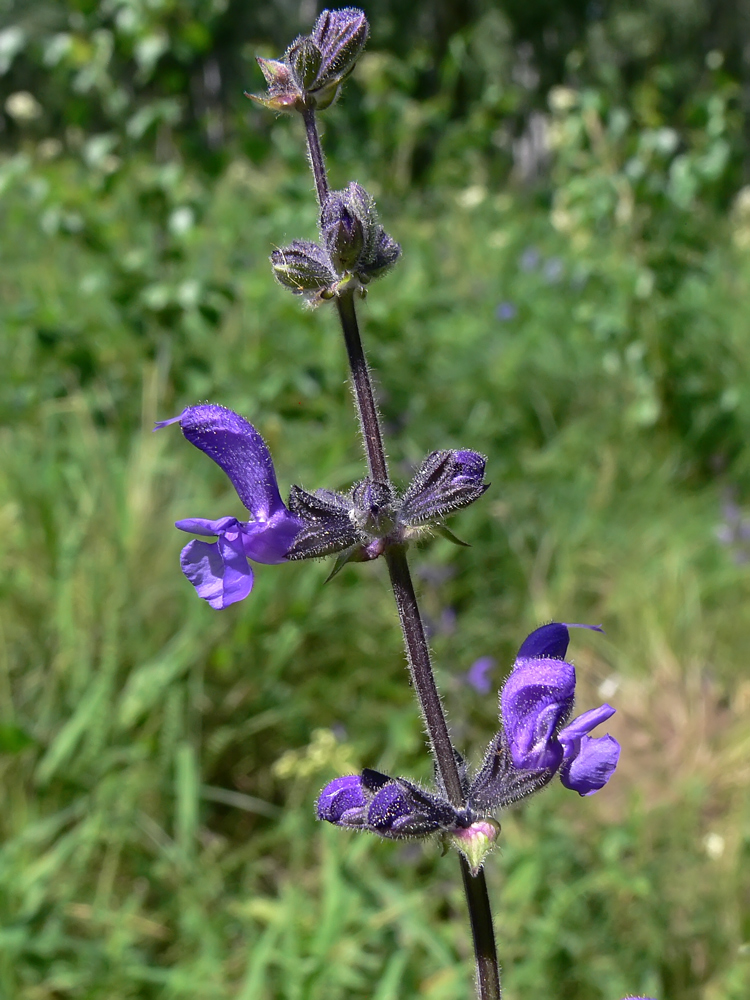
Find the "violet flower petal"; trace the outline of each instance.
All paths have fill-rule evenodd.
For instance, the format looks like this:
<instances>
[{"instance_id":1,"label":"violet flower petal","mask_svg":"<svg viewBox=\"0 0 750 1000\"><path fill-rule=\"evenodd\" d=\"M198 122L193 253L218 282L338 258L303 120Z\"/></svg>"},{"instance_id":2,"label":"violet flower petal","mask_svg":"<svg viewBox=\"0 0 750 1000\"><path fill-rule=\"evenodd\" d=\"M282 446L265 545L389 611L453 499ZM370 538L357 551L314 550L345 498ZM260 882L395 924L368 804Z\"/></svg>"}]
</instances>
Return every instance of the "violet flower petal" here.
<instances>
[{"instance_id":1,"label":"violet flower petal","mask_svg":"<svg viewBox=\"0 0 750 1000\"><path fill-rule=\"evenodd\" d=\"M573 706L575 683L575 669L563 660L541 658L518 659L501 692L501 716L513 762L517 768L532 770L558 767L562 760L564 750L555 736L561 725L566 721Z\"/></svg>"},{"instance_id":2,"label":"violet flower petal","mask_svg":"<svg viewBox=\"0 0 750 1000\"><path fill-rule=\"evenodd\" d=\"M382 834L387 834L398 819L410 815L410 804L404 792L394 783L389 783L376 792L369 806L367 817L367 826Z\"/></svg>"},{"instance_id":3,"label":"violet flower petal","mask_svg":"<svg viewBox=\"0 0 750 1000\"><path fill-rule=\"evenodd\" d=\"M229 531L240 531L241 523L236 518L229 516L214 520L199 518L193 518L183 519L175 523L175 527L186 532L203 536L217 536Z\"/></svg>"},{"instance_id":4,"label":"violet flower petal","mask_svg":"<svg viewBox=\"0 0 750 1000\"><path fill-rule=\"evenodd\" d=\"M284 507L272 515L268 521L256 521L242 525L244 553L247 557L259 563L276 564L286 561L286 555L302 526L302 521Z\"/></svg>"},{"instance_id":5,"label":"violet flower petal","mask_svg":"<svg viewBox=\"0 0 750 1000\"><path fill-rule=\"evenodd\" d=\"M517 654L517 661L526 657L564 659L569 643L569 628L583 628L599 632L603 631L602 627L573 623L565 623L551 622L536 629L525 639Z\"/></svg>"},{"instance_id":6,"label":"violet flower petal","mask_svg":"<svg viewBox=\"0 0 750 1000\"><path fill-rule=\"evenodd\" d=\"M454 450L454 457L458 466L456 474L454 477L454 482L465 480L472 482L478 485L482 484L486 466L486 458L482 455L472 450L466 449Z\"/></svg>"},{"instance_id":7,"label":"violet flower petal","mask_svg":"<svg viewBox=\"0 0 750 1000\"><path fill-rule=\"evenodd\" d=\"M222 609L245 598L251 591L253 584L253 574L243 550L240 531L221 535L214 544L195 540L183 548L180 558L182 571L201 597L214 609Z\"/></svg>"},{"instance_id":8,"label":"violet flower petal","mask_svg":"<svg viewBox=\"0 0 750 1000\"><path fill-rule=\"evenodd\" d=\"M178 419L185 438L214 460L228 476L240 499L256 520L267 521L275 513L285 509L280 495L270 452L257 430L243 417L224 407L213 403L185 408ZM156 426L163 426L175 422L173 418Z\"/></svg>"},{"instance_id":9,"label":"violet flower petal","mask_svg":"<svg viewBox=\"0 0 750 1000\"><path fill-rule=\"evenodd\" d=\"M592 795L606 784L616 768L621 749L619 744L612 736L606 735L599 738L583 736L580 742L580 747L576 755L564 761L559 773L564 786L577 792L582 796Z\"/></svg>"},{"instance_id":10,"label":"violet flower petal","mask_svg":"<svg viewBox=\"0 0 750 1000\"><path fill-rule=\"evenodd\" d=\"M318 819L338 824L342 822L346 823L345 815L355 810L365 809L366 799L362 787L360 775L346 775L333 780L321 791L317 804L317 813Z\"/></svg>"},{"instance_id":11,"label":"violet flower petal","mask_svg":"<svg viewBox=\"0 0 750 1000\"><path fill-rule=\"evenodd\" d=\"M597 708L589 710L576 718L559 732L558 738L563 746L566 759L572 756L575 745L582 737L586 736L597 726L606 721L614 715L616 710L606 703Z\"/></svg>"}]
</instances>

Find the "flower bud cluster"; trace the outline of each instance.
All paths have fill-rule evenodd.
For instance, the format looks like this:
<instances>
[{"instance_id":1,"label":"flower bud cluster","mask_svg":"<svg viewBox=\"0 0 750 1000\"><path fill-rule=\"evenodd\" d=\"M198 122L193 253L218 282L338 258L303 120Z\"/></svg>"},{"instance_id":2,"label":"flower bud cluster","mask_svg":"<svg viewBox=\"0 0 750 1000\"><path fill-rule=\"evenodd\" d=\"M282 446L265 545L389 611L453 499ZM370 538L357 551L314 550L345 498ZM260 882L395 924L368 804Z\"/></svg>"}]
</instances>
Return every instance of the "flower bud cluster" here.
<instances>
[{"instance_id":1,"label":"flower bud cluster","mask_svg":"<svg viewBox=\"0 0 750 1000\"><path fill-rule=\"evenodd\" d=\"M467 450L432 452L424 461L401 499L390 485L366 479L356 484L347 495L323 489L310 493L295 485L290 491L289 508L303 525L287 553L287 559L304 559L342 553L341 565L348 561L367 561L382 555L388 545L404 545L431 526L441 531L443 519L456 510L469 504L483 495L489 484L483 482L485 459L478 453Z\"/></svg>"},{"instance_id":2,"label":"flower bud cluster","mask_svg":"<svg viewBox=\"0 0 750 1000\"><path fill-rule=\"evenodd\" d=\"M289 111L322 110L330 106L338 96L341 84L352 71L368 37L369 25L363 12L352 7L339 10L324 10L318 18L310 35L297 37L280 60L257 58L258 63L268 85L267 95L246 95L264 106L277 111Z\"/></svg>"},{"instance_id":3,"label":"flower bud cluster","mask_svg":"<svg viewBox=\"0 0 750 1000\"><path fill-rule=\"evenodd\" d=\"M294 293L304 295L313 305L352 287L362 288L374 278L381 277L398 259L402 250L379 223L373 198L357 182L351 182L346 189L329 193L321 211L320 222L320 244L309 241L295 240L287 247L275 250L270 257L276 279Z\"/></svg>"}]
</instances>

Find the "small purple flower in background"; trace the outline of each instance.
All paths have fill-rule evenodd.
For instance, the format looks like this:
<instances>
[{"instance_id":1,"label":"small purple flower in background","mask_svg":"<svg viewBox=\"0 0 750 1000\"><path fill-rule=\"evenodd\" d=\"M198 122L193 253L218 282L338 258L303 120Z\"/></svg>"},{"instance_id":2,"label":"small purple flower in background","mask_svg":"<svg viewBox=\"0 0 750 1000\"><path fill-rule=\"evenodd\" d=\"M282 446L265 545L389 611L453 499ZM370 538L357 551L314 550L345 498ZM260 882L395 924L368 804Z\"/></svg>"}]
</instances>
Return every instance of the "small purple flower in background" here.
<instances>
[{"instance_id":1,"label":"small purple flower in background","mask_svg":"<svg viewBox=\"0 0 750 1000\"><path fill-rule=\"evenodd\" d=\"M537 249L533 247L527 247L521 255L518 262L522 271L532 271L536 269L540 262L541 258Z\"/></svg>"},{"instance_id":2,"label":"small purple flower in background","mask_svg":"<svg viewBox=\"0 0 750 1000\"><path fill-rule=\"evenodd\" d=\"M216 542L192 541L183 548L180 559L182 571L201 597L216 609L222 609L246 597L252 590L254 575L248 561L271 564L284 562L288 551L302 525L301 520L290 513L280 496L270 452L257 430L243 417L220 405L207 404L186 408L179 416L156 423L155 430L178 422L186 439L214 460L228 476L240 499L253 518L247 523L230 516L214 520L192 518L175 522L180 530L204 536L218 536Z\"/></svg>"},{"instance_id":3,"label":"small purple flower in background","mask_svg":"<svg viewBox=\"0 0 750 1000\"><path fill-rule=\"evenodd\" d=\"M477 659L471 666L465 675L465 682L475 689L479 694L489 694L492 688L492 681L488 675L494 669L496 662L494 658L489 656L484 656Z\"/></svg>"},{"instance_id":4,"label":"small purple flower in background","mask_svg":"<svg viewBox=\"0 0 750 1000\"><path fill-rule=\"evenodd\" d=\"M503 301L496 307L495 314L497 319L504 322L509 321L515 318L517 314L517 308L511 301Z\"/></svg>"},{"instance_id":5,"label":"small purple flower in background","mask_svg":"<svg viewBox=\"0 0 750 1000\"><path fill-rule=\"evenodd\" d=\"M743 516L743 511L730 494L722 506L723 522L715 528L715 536L720 543L729 549L736 564L741 565L750 561L750 518Z\"/></svg>"}]
</instances>

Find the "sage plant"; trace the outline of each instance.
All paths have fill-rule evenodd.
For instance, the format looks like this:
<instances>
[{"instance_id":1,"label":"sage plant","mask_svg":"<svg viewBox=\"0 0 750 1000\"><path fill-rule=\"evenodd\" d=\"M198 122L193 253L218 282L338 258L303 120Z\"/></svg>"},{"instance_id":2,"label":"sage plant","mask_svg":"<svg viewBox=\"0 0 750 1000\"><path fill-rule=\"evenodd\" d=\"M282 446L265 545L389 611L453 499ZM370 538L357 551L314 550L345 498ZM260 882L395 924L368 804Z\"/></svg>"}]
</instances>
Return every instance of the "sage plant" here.
<instances>
[{"instance_id":1,"label":"sage plant","mask_svg":"<svg viewBox=\"0 0 750 1000\"><path fill-rule=\"evenodd\" d=\"M398 260L402 250L380 224L373 199L356 181L339 191L330 190L318 129L318 114L333 103L368 39L368 24L361 10L349 8L321 13L309 36L298 37L279 60L257 59L269 89L253 99L270 110L297 113L302 119L319 208L319 241L296 240L270 254L273 273L281 285L310 304L333 307L341 324L368 471L347 493L291 487L287 505L282 501L270 452L256 429L240 415L216 404L194 405L156 427L178 423L185 437L223 469L249 513L248 520L190 518L177 522L178 529L199 536L182 549L181 569L200 597L219 610L248 597L253 585L252 563L279 564L294 560L335 556L332 576L347 562L385 559L401 625L410 674L423 719L434 764L434 786L427 789L404 777L386 775L370 768L334 779L319 793L316 817L347 830L366 831L387 839L441 838L446 846L456 848L465 891L476 958L478 997L497 1000L501 992L492 916L482 864L499 835L498 813L547 785L557 775L565 787L587 797L603 787L616 768L620 747L611 736L592 737L590 732L611 717L615 709L605 704L572 719L576 678L574 667L566 660L571 624L555 622L540 626L524 640L500 695L500 721L478 769L472 771L453 744L433 674L431 656L406 554L413 542L431 531L458 542L444 521L451 515L481 498L489 486L484 480L486 458L474 450L436 449L425 457L406 489L400 492L390 478L377 406L358 324L356 303Z\"/></svg>"}]
</instances>

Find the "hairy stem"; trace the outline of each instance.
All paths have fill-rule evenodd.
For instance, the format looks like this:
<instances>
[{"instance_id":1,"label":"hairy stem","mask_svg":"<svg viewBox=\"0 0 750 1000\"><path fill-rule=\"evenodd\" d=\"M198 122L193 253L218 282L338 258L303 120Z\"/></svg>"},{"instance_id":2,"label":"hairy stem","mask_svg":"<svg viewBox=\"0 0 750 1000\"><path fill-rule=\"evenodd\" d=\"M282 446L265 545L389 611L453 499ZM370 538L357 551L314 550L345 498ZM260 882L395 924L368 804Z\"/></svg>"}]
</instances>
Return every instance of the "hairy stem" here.
<instances>
[{"instance_id":1,"label":"hairy stem","mask_svg":"<svg viewBox=\"0 0 750 1000\"><path fill-rule=\"evenodd\" d=\"M379 418L373 392L371 377L362 346L355 309L353 289L339 295L336 300L348 357L356 404L370 475L373 481L388 483L388 471Z\"/></svg>"},{"instance_id":2,"label":"hairy stem","mask_svg":"<svg viewBox=\"0 0 750 1000\"><path fill-rule=\"evenodd\" d=\"M500 1000L502 994L490 902L484 873L481 869L477 875L472 875L469 864L461 854L460 859L462 877L469 913L474 945L477 974L477 984L481 1000Z\"/></svg>"},{"instance_id":3,"label":"hairy stem","mask_svg":"<svg viewBox=\"0 0 750 1000\"><path fill-rule=\"evenodd\" d=\"M447 795L453 806L460 807L465 804L455 753L434 677L428 643L404 547L395 546L388 549L385 555L400 620L410 672L425 723L434 760ZM385 483L389 481L386 457L370 373L362 346L356 314L353 289L338 295L336 301L345 342L361 431L371 479ZM477 967L477 983L480 1000L501 1000L501 991L489 898L483 871L473 876L466 860L460 856L461 870L469 913ZM314 110L306 110L303 114L306 132L308 153L315 181L318 202L322 206L330 190Z\"/></svg>"},{"instance_id":4,"label":"hairy stem","mask_svg":"<svg viewBox=\"0 0 750 1000\"><path fill-rule=\"evenodd\" d=\"M453 747L438 691L435 682L427 641L404 547L391 547L385 554L403 633L409 667L427 729L431 746L448 798L455 807L464 806L464 797Z\"/></svg>"},{"instance_id":5,"label":"hairy stem","mask_svg":"<svg viewBox=\"0 0 750 1000\"><path fill-rule=\"evenodd\" d=\"M314 109L310 108L302 112L303 121L305 125L308 155L315 182L318 203L322 207L328 194L329 189L325 161L319 137Z\"/></svg>"}]
</instances>

